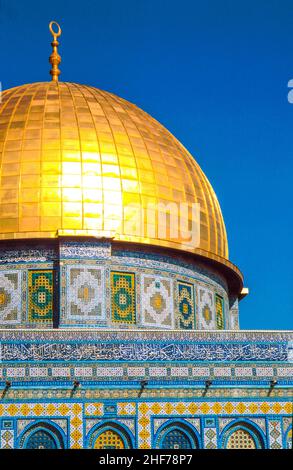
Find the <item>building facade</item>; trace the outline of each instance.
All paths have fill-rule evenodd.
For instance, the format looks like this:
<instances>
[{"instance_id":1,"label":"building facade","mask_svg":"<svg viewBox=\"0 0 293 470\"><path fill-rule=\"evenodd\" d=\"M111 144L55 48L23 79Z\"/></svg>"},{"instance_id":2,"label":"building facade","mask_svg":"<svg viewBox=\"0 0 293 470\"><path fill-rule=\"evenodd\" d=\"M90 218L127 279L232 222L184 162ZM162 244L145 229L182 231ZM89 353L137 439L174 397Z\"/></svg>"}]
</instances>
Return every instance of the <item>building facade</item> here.
<instances>
[{"instance_id":1,"label":"building facade","mask_svg":"<svg viewBox=\"0 0 293 470\"><path fill-rule=\"evenodd\" d=\"M289 331L239 331L238 303L246 294L241 271L229 261L226 231L218 200L209 182L195 160L173 135L147 114L132 104L112 94L88 86L59 82L58 28L54 32L52 24L52 81L20 86L3 92L0 107L0 205L0 448L159 448L163 449L264 448L292 448L292 385L293 333ZM197 237L190 236L195 220Z\"/></svg>"}]
</instances>

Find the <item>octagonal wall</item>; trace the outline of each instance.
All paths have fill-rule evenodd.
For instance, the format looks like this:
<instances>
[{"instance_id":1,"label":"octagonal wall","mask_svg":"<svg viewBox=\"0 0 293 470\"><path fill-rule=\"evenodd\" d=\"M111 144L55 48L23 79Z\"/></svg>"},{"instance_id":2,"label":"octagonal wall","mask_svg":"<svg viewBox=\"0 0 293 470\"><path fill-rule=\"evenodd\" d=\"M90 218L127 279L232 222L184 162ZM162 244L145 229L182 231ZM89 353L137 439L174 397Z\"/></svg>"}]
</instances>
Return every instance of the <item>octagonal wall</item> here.
<instances>
[{"instance_id":1,"label":"octagonal wall","mask_svg":"<svg viewBox=\"0 0 293 470\"><path fill-rule=\"evenodd\" d=\"M3 246L1 254L0 269L0 326L10 328L39 328L66 327L79 328L88 327L124 329L171 329L193 330L238 329L238 306L233 295L229 297L227 284L223 275L203 262L179 258L168 253L136 250L134 245L128 245L127 249L109 241L81 241L67 240L60 241L12 242Z\"/></svg>"}]
</instances>

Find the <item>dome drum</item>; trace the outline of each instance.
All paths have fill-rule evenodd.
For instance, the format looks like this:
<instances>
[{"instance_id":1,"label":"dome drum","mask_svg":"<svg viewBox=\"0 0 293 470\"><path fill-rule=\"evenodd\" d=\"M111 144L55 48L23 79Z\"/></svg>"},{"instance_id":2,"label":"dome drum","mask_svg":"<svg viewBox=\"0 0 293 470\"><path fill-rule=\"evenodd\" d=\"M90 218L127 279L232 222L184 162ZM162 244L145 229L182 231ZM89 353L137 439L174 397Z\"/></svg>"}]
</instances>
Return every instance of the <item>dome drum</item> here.
<instances>
[{"instance_id":1,"label":"dome drum","mask_svg":"<svg viewBox=\"0 0 293 470\"><path fill-rule=\"evenodd\" d=\"M221 271L210 266L203 260L193 259L183 253L178 259L175 250L161 249L110 240L100 240L73 238L66 238L56 240L7 241L4 249L2 241L2 254L0 266L0 328L50 328L55 327L85 328L138 329L194 330L233 329L238 322L238 312L231 312L230 307L232 295L225 277Z\"/></svg>"}]
</instances>

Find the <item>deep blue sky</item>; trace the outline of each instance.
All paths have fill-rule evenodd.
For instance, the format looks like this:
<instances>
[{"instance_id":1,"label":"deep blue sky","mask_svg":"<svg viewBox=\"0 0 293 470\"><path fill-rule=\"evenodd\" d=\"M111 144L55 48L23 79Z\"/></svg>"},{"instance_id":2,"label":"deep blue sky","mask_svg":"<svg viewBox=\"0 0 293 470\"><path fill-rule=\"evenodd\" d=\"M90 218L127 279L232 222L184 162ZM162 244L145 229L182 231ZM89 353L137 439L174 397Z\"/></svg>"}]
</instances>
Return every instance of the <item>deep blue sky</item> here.
<instances>
[{"instance_id":1,"label":"deep blue sky","mask_svg":"<svg viewBox=\"0 0 293 470\"><path fill-rule=\"evenodd\" d=\"M63 30L60 51L62 55L62 80L89 84L115 93L135 103L163 123L193 154L210 180L217 194L223 211L229 238L230 258L243 271L250 294L240 305L240 324L242 329L293 329L292 312L292 241L293 141L292 137L293 105L287 102L287 83L293 76L293 0L115 0L39 2L35 0L0 0L0 26L1 56L0 79L4 89L28 82L49 80L48 56L51 52L48 22L53 19L60 22Z\"/></svg>"}]
</instances>

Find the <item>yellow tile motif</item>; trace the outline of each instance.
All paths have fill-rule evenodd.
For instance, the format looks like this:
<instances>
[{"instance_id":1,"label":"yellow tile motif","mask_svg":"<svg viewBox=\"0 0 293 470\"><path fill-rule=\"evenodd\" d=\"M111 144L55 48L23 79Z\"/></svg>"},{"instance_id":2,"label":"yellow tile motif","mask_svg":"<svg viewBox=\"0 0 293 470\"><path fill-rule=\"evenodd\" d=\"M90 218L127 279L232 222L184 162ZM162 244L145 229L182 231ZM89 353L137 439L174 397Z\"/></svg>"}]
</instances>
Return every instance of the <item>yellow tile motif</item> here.
<instances>
[{"instance_id":1,"label":"yellow tile motif","mask_svg":"<svg viewBox=\"0 0 293 470\"><path fill-rule=\"evenodd\" d=\"M143 402L138 405L138 427L139 447L144 449L151 448L151 419L153 416L158 417L172 416L176 415L180 416L201 415L237 415L241 414L250 415L266 415L269 413L276 415L282 414L291 416L292 412L292 403L288 402L244 402L240 401L226 402L218 402L203 402ZM83 406L79 403L56 403L37 404L33 403L18 403L16 404L0 404L0 417L31 417L48 418L55 416L69 417L70 423L70 448L82 448L83 444ZM85 416L99 416L103 415L103 403L89 403L84 404ZM117 407L118 415L135 415L136 405L134 402L118 402Z\"/></svg>"},{"instance_id":2,"label":"yellow tile motif","mask_svg":"<svg viewBox=\"0 0 293 470\"><path fill-rule=\"evenodd\" d=\"M40 418L49 418L52 416L66 416L70 418L70 448L82 448L83 444L82 437L83 439L83 433L82 422L83 424L82 407L80 404L59 404L47 403L43 404L27 403L20 403L18 404L14 404L0 405L0 417L10 417L8 416L19 417L28 416L33 418L37 416Z\"/></svg>"},{"instance_id":3,"label":"yellow tile motif","mask_svg":"<svg viewBox=\"0 0 293 470\"><path fill-rule=\"evenodd\" d=\"M158 417L167 415L171 416L177 413L179 416L186 415L203 414L220 415L231 414L235 415L244 414L252 415L257 414L267 414L269 410L276 414L288 414L292 413L293 404L286 402L277 402L272 405L270 402L238 402L193 402L189 403L177 402L160 402L160 413L154 413L154 410L159 409L155 407L155 403L142 403L138 405L138 424L139 446L144 449L151 448L151 439L150 435L151 417L154 416Z\"/></svg>"}]
</instances>

